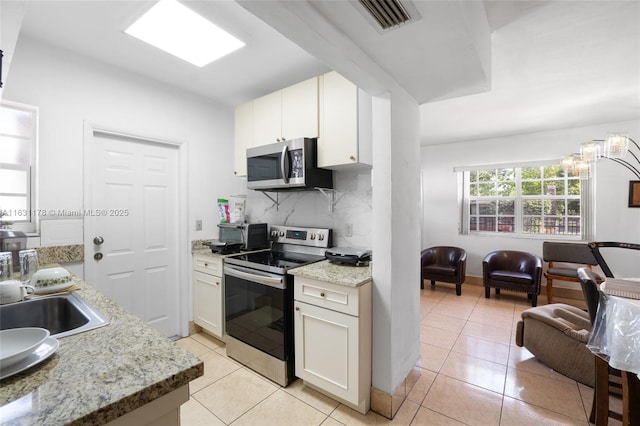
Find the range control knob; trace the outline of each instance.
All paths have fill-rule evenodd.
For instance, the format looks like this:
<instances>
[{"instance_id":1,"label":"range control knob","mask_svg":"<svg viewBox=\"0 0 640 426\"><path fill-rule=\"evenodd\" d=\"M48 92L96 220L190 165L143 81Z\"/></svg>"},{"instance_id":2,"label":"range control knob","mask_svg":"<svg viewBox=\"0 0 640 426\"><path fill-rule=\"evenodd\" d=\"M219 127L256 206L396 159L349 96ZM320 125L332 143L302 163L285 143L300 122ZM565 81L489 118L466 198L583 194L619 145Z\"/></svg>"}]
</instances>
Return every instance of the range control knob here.
<instances>
[{"instance_id":1,"label":"range control knob","mask_svg":"<svg viewBox=\"0 0 640 426\"><path fill-rule=\"evenodd\" d=\"M280 237L284 237L285 236L285 232L283 231L279 231L279 235Z\"/></svg>"},{"instance_id":2,"label":"range control knob","mask_svg":"<svg viewBox=\"0 0 640 426\"><path fill-rule=\"evenodd\" d=\"M316 235L315 233L311 233L310 235L310 239L313 240L315 240L316 236Z\"/></svg>"},{"instance_id":3,"label":"range control knob","mask_svg":"<svg viewBox=\"0 0 640 426\"><path fill-rule=\"evenodd\" d=\"M277 237L278 235L278 231L274 230L271 231L271 236L273 237Z\"/></svg>"},{"instance_id":4,"label":"range control knob","mask_svg":"<svg viewBox=\"0 0 640 426\"><path fill-rule=\"evenodd\" d=\"M318 240L322 241L323 239L324 241L324 235L322 234L318 234Z\"/></svg>"}]
</instances>

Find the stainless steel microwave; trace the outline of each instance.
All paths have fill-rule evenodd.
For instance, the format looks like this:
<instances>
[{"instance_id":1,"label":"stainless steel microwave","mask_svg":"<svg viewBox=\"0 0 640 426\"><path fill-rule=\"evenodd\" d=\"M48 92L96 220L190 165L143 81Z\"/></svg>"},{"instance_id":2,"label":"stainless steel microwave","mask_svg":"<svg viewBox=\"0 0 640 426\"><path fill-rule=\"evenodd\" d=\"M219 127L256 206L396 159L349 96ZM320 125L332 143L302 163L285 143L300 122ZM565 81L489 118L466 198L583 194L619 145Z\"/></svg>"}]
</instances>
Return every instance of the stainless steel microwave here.
<instances>
[{"instance_id":1,"label":"stainless steel microwave","mask_svg":"<svg viewBox=\"0 0 640 426\"><path fill-rule=\"evenodd\" d=\"M317 187L333 189L333 174L331 170L317 168L317 140L313 138L300 138L279 143L271 144L247 149L247 185L248 189L268 191L297 190L312 189Z\"/></svg>"}]
</instances>

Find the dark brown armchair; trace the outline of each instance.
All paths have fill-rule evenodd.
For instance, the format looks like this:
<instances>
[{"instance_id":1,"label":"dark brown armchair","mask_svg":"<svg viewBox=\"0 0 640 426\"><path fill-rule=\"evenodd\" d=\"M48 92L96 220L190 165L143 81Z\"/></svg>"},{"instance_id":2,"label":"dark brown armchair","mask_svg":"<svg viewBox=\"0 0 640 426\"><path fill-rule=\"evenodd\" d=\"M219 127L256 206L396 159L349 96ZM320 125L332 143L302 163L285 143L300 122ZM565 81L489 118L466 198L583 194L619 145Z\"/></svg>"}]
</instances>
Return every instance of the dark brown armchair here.
<instances>
[{"instance_id":1,"label":"dark brown armchair","mask_svg":"<svg viewBox=\"0 0 640 426\"><path fill-rule=\"evenodd\" d=\"M431 285L434 286L436 281L451 283L456 284L456 295L461 296L461 286L464 282L466 277L466 259L467 255L465 250L461 248L448 246L437 246L423 250L421 256L421 289L424 288L424 280L427 279L431 281Z\"/></svg>"},{"instance_id":2,"label":"dark brown armchair","mask_svg":"<svg viewBox=\"0 0 640 426\"><path fill-rule=\"evenodd\" d=\"M527 293L529 298L531 298L533 307L537 306L537 297L540 293L541 287L542 265L542 260L537 256L526 252L516 251L502 250L489 253L483 260L483 284L485 288L485 297L490 299L490 288L494 287L497 295L501 289Z\"/></svg>"}]
</instances>

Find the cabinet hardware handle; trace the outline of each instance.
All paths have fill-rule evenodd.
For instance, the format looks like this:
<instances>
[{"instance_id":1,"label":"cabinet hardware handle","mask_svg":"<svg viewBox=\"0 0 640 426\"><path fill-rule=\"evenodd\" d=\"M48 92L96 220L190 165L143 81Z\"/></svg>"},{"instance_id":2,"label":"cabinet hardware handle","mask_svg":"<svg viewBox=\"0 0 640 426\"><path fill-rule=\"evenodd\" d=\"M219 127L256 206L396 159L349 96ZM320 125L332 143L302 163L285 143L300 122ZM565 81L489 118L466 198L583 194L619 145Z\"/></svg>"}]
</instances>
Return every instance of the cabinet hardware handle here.
<instances>
[{"instance_id":1,"label":"cabinet hardware handle","mask_svg":"<svg viewBox=\"0 0 640 426\"><path fill-rule=\"evenodd\" d=\"M349 157L350 160L355 161L356 159L356 157L352 155Z\"/></svg>"},{"instance_id":2,"label":"cabinet hardware handle","mask_svg":"<svg viewBox=\"0 0 640 426\"><path fill-rule=\"evenodd\" d=\"M325 293L323 292L321 292L320 295L321 297L325 297Z\"/></svg>"},{"instance_id":3,"label":"cabinet hardware handle","mask_svg":"<svg viewBox=\"0 0 640 426\"><path fill-rule=\"evenodd\" d=\"M300 307L296 307L295 310L298 311L300 310Z\"/></svg>"},{"instance_id":4,"label":"cabinet hardware handle","mask_svg":"<svg viewBox=\"0 0 640 426\"><path fill-rule=\"evenodd\" d=\"M207 267L208 267L208 263L205 263L204 266Z\"/></svg>"},{"instance_id":5,"label":"cabinet hardware handle","mask_svg":"<svg viewBox=\"0 0 640 426\"><path fill-rule=\"evenodd\" d=\"M220 284L220 282L216 281L215 284L217 286L221 285Z\"/></svg>"}]
</instances>

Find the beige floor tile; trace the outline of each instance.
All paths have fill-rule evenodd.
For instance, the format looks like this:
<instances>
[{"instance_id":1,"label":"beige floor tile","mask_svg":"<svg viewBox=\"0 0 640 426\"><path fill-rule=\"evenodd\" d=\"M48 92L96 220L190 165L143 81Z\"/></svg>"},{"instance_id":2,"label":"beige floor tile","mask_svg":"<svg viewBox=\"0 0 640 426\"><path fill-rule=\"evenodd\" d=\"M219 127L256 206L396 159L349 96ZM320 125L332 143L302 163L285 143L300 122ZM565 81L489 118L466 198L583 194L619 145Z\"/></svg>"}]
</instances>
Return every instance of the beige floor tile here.
<instances>
[{"instance_id":1,"label":"beige floor tile","mask_svg":"<svg viewBox=\"0 0 640 426\"><path fill-rule=\"evenodd\" d=\"M390 420L370 410L366 415L364 415L344 405L340 404L332 414L330 417L339 422L345 425L351 426L374 425L388 425Z\"/></svg>"},{"instance_id":2,"label":"beige floor tile","mask_svg":"<svg viewBox=\"0 0 640 426\"><path fill-rule=\"evenodd\" d=\"M576 383L574 380L559 373L542 363L536 358L526 348L511 345L510 348L508 366L514 368L536 374L553 379L573 384Z\"/></svg>"},{"instance_id":3,"label":"beige floor tile","mask_svg":"<svg viewBox=\"0 0 640 426\"><path fill-rule=\"evenodd\" d=\"M216 349L220 347L225 346L224 342L206 333L202 332L189 336L192 338L202 344L212 349Z\"/></svg>"},{"instance_id":4,"label":"beige floor tile","mask_svg":"<svg viewBox=\"0 0 640 426\"><path fill-rule=\"evenodd\" d=\"M432 313L428 313L421 321L421 325L423 325L437 328L454 332L460 333L466 323L466 320L449 316Z\"/></svg>"},{"instance_id":5,"label":"beige floor tile","mask_svg":"<svg viewBox=\"0 0 640 426\"><path fill-rule=\"evenodd\" d=\"M252 408L235 421L233 423L234 426L244 426L267 425L279 426L320 425L328 416L296 398L283 390L278 390Z\"/></svg>"},{"instance_id":6,"label":"beige floor tile","mask_svg":"<svg viewBox=\"0 0 640 426\"><path fill-rule=\"evenodd\" d=\"M420 343L420 354L421 358L419 362L418 361L418 366L424 369L430 370L434 372L438 372L442 366L449 352L448 350L435 346L424 343Z\"/></svg>"},{"instance_id":7,"label":"beige floor tile","mask_svg":"<svg viewBox=\"0 0 640 426\"><path fill-rule=\"evenodd\" d=\"M420 377L409 393L407 399L416 403L421 404L433 383L436 377L436 373L428 370L422 369Z\"/></svg>"},{"instance_id":8,"label":"beige floor tile","mask_svg":"<svg viewBox=\"0 0 640 426\"><path fill-rule=\"evenodd\" d=\"M283 390L300 400L306 403L325 414L329 415L339 404L337 401L305 385L302 380L298 379Z\"/></svg>"},{"instance_id":9,"label":"beige floor tile","mask_svg":"<svg viewBox=\"0 0 640 426\"><path fill-rule=\"evenodd\" d=\"M432 309L431 312L442 315L444 315L467 320L473 310L473 306L466 304L454 303L450 302L448 303L441 302Z\"/></svg>"},{"instance_id":10,"label":"beige floor tile","mask_svg":"<svg viewBox=\"0 0 640 426\"><path fill-rule=\"evenodd\" d=\"M593 399L594 392L593 388L587 386L580 383L578 383L578 387L582 401L585 410L585 414L587 418L589 417Z\"/></svg>"},{"instance_id":11,"label":"beige floor tile","mask_svg":"<svg viewBox=\"0 0 640 426\"><path fill-rule=\"evenodd\" d=\"M471 425L499 425L502 395L443 375L438 375L421 406L464 423Z\"/></svg>"},{"instance_id":12,"label":"beige floor tile","mask_svg":"<svg viewBox=\"0 0 640 426\"><path fill-rule=\"evenodd\" d=\"M451 352L440 371L440 375L445 375L483 388L498 393L502 395L504 388L506 373L506 365L499 364L456 352Z\"/></svg>"},{"instance_id":13,"label":"beige floor tile","mask_svg":"<svg viewBox=\"0 0 640 426\"><path fill-rule=\"evenodd\" d=\"M466 335L461 335L456 342L452 349L453 351L500 364L507 365L509 357L509 345Z\"/></svg>"},{"instance_id":14,"label":"beige floor tile","mask_svg":"<svg viewBox=\"0 0 640 426\"><path fill-rule=\"evenodd\" d=\"M455 332L429 326L422 325L420 328L420 343L426 343L449 350L452 348L459 335L459 332Z\"/></svg>"},{"instance_id":15,"label":"beige floor tile","mask_svg":"<svg viewBox=\"0 0 640 426\"><path fill-rule=\"evenodd\" d=\"M432 425L445 426L451 426L464 425L464 423L459 422L449 417L447 417L441 414L424 407L420 407L410 426L428 426Z\"/></svg>"},{"instance_id":16,"label":"beige floor tile","mask_svg":"<svg viewBox=\"0 0 640 426\"><path fill-rule=\"evenodd\" d=\"M192 395L194 398L225 423L230 423L270 395L280 389L267 380L245 369L239 369Z\"/></svg>"},{"instance_id":17,"label":"beige floor tile","mask_svg":"<svg viewBox=\"0 0 640 426\"><path fill-rule=\"evenodd\" d=\"M176 345L181 347L187 350L197 357L199 357L205 353L211 351L211 348L208 347L190 337L186 337L188 338L183 338L176 341Z\"/></svg>"},{"instance_id":18,"label":"beige floor tile","mask_svg":"<svg viewBox=\"0 0 640 426\"><path fill-rule=\"evenodd\" d=\"M343 423L339 422L331 417L327 417L323 422L321 425L322 426L345 426Z\"/></svg>"},{"instance_id":19,"label":"beige floor tile","mask_svg":"<svg viewBox=\"0 0 640 426\"><path fill-rule=\"evenodd\" d=\"M180 421L182 426L224 426L225 424L197 401L192 398L180 407Z\"/></svg>"},{"instance_id":20,"label":"beige floor tile","mask_svg":"<svg viewBox=\"0 0 640 426\"><path fill-rule=\"evenodd\" d=\"M503 327L503 324L511 324L513 321L513 311L510 309L500 309L498 310L484 306L480 308L476 307L472 312L468 319L471 321L479 323L499 326Z\"/></svg>"},{"instance_id":21,"label":"beige floor tile","mask_svg":"<svg viewBox=\"0 0 640 426\"><path fill-rule=\"evenodd\" d=\"M420 407L421 405L408 400L405 400L400 407L398 411L392 420L388 424L390 425L405 426L410 424Z\"/></svg>"},{"instance_id":22,"label":"beige floor tile","mask_svg":"<svg viewBox=\"0 0 640 426\"><path fill-rule=\"evenodd\" d=\"M461 333L461 334L498 342L504 344L509 344L511 337L511 323L506 324L506 328L498 326L484 324L468 321Z\"/></svg>"},{"instance_id":23,"label":"beige floor tile","mask_svg":"<svg viewBox=\"0 0 640 426\"><path fill-rule=\"evenodd\" d=\"M519 400L505 397L503 401L503 405L500 426L542 426L578 425L587 426L588 424L586 417L582 420L575 419L534 405L528 404Z\"/></svg>"},{"instance_id":24,"label":"beige floor tile","mask_svg":"<svg viewBox=\"0 0 640 426\"><path fill-rule=\"evenodd\" d=\"M204 375L190 382L190 389L191 395L195 393L225 376L241 368L239 364L235 363L213 351L210 351L199 357L204 363Z\"/></svg>"},{"instance_id":25,"label":"beige floor tile","mask_svg":"<svg viewBox=\"0 0 640 426\"><path fill-rule=\"evenodd\" d=\"M580 420L584 419L585 412L581 397L576 383L571 384L564 381L555 380L522 370L508 368L504 395Z\"/></svg>"}]
</instances>

